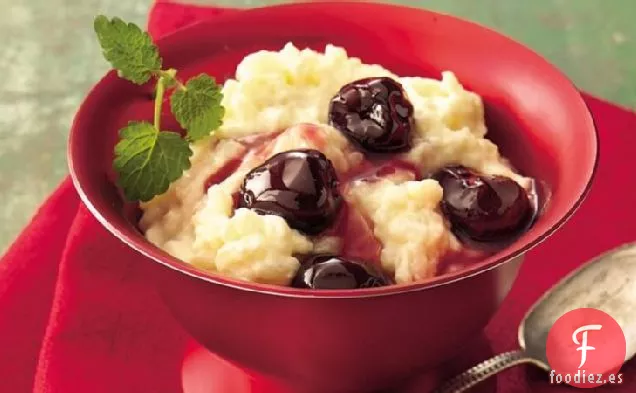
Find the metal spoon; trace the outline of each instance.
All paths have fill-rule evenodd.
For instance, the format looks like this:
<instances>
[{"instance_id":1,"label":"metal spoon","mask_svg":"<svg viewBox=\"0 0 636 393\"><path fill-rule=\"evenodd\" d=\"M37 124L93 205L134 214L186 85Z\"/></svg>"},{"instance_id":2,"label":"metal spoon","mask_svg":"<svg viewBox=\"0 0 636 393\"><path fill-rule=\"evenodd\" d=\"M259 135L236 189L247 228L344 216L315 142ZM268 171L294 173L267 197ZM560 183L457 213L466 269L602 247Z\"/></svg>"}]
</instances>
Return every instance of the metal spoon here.
<instances>
[{"instance_id":1,"label":"metal spoon","mask_svg":"<svg viewBox=\"0 0 636 393\"><path fill-rule=\"evenodd\" d=\"M636 243L631 243L608 252L597 257L571 273L554 286L534 304L519 326L518 337L520 349L500 354L473 367L444 384L434 393L461 393L506 369L525 363L532 364L546 371L550 371L546 355L546 343L548 332L557 319L569 311L580 308L595 308L603 311L610 315L618 322L626 336L626 360L631 359L636 353L636 280Z\"/></svg>"}]
</instances>

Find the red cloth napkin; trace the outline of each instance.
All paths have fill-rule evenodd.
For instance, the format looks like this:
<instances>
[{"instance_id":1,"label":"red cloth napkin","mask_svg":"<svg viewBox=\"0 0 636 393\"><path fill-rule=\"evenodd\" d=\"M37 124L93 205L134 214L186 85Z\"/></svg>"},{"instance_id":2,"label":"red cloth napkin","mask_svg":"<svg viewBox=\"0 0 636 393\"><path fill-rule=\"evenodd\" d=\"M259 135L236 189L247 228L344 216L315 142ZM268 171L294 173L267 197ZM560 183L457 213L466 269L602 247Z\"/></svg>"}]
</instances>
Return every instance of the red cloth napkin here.
<instances>
[{"instance_id":1,"label":"red cloth napkin","mask_svg":"<svg viewBox=\"0 0 636 393\"><path fill-rule=\"evenodd\" d=\"M148 280L158 266L141 263L132 252L103 229L79 201L70 181L66 179L46 202L0 262L0 392L97 393L182 392L181 367L189 338L169 316ZM561 277L582 262L609 248L636 239L636 213L633 206L636 196L632 170L636 165L636 114L586 95L601 135L601 161L591 194L576 215L556 234L529 253L518 280L500 311L484 332L488 344L466 356L461 367L496 353L516 348L516 328L525 311L547 289ZM235 10L177 5L161 1L153 6L149 21L149 31L157 37L197 21ZM567 388L548 385L544 375L534 375L522 367L502 373L497 379L496 392L565 392ZM615 392L636 392L636 364L632 362L623 368L625 384L614 388ZM225 388L218 392L232 393L233 389Z\"/></svg>"}]
</instances>

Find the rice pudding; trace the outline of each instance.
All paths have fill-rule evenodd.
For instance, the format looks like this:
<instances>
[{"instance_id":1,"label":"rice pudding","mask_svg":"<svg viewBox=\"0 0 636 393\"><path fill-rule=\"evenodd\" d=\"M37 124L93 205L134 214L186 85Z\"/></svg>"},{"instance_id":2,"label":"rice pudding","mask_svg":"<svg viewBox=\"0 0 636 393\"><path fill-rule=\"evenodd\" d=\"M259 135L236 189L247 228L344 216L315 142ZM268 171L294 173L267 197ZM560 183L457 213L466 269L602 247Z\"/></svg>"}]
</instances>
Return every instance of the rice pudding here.
<instances>
[{"instance_id":1,"label":"rice pudding","mask_svg":"<svg viewBox=\"0 0 636 393\"><path fill-rule=\"evenodd\" d=\"M443 262L456 255L475 258L485 255L473 242L498 242L515 236L530 225L535 209L531 202L533 180L516 172L488 138L482 101L478 94L465 90L452 72L443 72L440 80L418 77L401 77L380 66L365 64L339 47L328 45L323 52L297 48L290 43L279 51L260 51L246 56L236 69L236 76L223 84L224 123L213 136L192 145L191 168L164 193L140 205L143 213L139 225L148 240L175 257L205 270L245 281L319 289L354 288L425 280L444 272Z\"/></svg>"}]
</instances>

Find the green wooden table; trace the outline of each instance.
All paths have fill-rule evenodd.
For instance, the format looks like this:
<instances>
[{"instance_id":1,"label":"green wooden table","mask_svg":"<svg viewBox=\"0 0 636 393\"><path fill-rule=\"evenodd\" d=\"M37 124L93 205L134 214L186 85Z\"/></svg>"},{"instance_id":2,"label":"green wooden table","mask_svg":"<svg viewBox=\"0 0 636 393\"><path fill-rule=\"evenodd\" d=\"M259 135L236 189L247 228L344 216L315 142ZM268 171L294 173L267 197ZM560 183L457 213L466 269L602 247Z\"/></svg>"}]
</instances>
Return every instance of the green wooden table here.
<instances>
[{"instance_id":1,"label":"green wooden table","mask_svg":"<svg viewBox=\"0 0 636 393\"><path fill-rule=\"evenodd\" d=\"M0 0L0 7L3 11L0 20L0 76L0 253L4 250L29 219L38 205L67 173L65 153L69 125L78 106L88 90L107 69L92 33L92 19L98 13L117 16L140 24L144 23L150 0ZM580 88L627 107L636 109L636 0L402 0L391 3L418 6L452 14L490 26L534 48L563 70ZM282 1L248 0L206 1L209 3L247 7L274 4Z\"/></svg>"}]
</instances>

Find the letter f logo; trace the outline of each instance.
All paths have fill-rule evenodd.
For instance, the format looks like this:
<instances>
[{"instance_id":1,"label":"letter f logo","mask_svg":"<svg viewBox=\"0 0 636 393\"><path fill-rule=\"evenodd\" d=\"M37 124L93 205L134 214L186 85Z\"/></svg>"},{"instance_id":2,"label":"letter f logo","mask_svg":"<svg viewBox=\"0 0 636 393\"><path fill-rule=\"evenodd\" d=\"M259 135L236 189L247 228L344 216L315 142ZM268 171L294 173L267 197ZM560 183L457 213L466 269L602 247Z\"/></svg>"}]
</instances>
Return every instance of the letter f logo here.
<instances>
[{"instance_id":1,"label":"letter f logo","mask_svg":"<svg viewBox=\"0 0 636 393\"><path fill-rule=\"evenodd\" d=\"M581 362L578 368L580 369L586 362L586 356L588 350L595 350L595 348L587 345L588 341L588 331L593 330L601 330L602 325L586 325L580 327L573 332L572 339L575 344L580 345L577 349L577 351L581 351ZM577 337L582 332L582 339L580 342Z\"/></svg>"}]
</instances>

